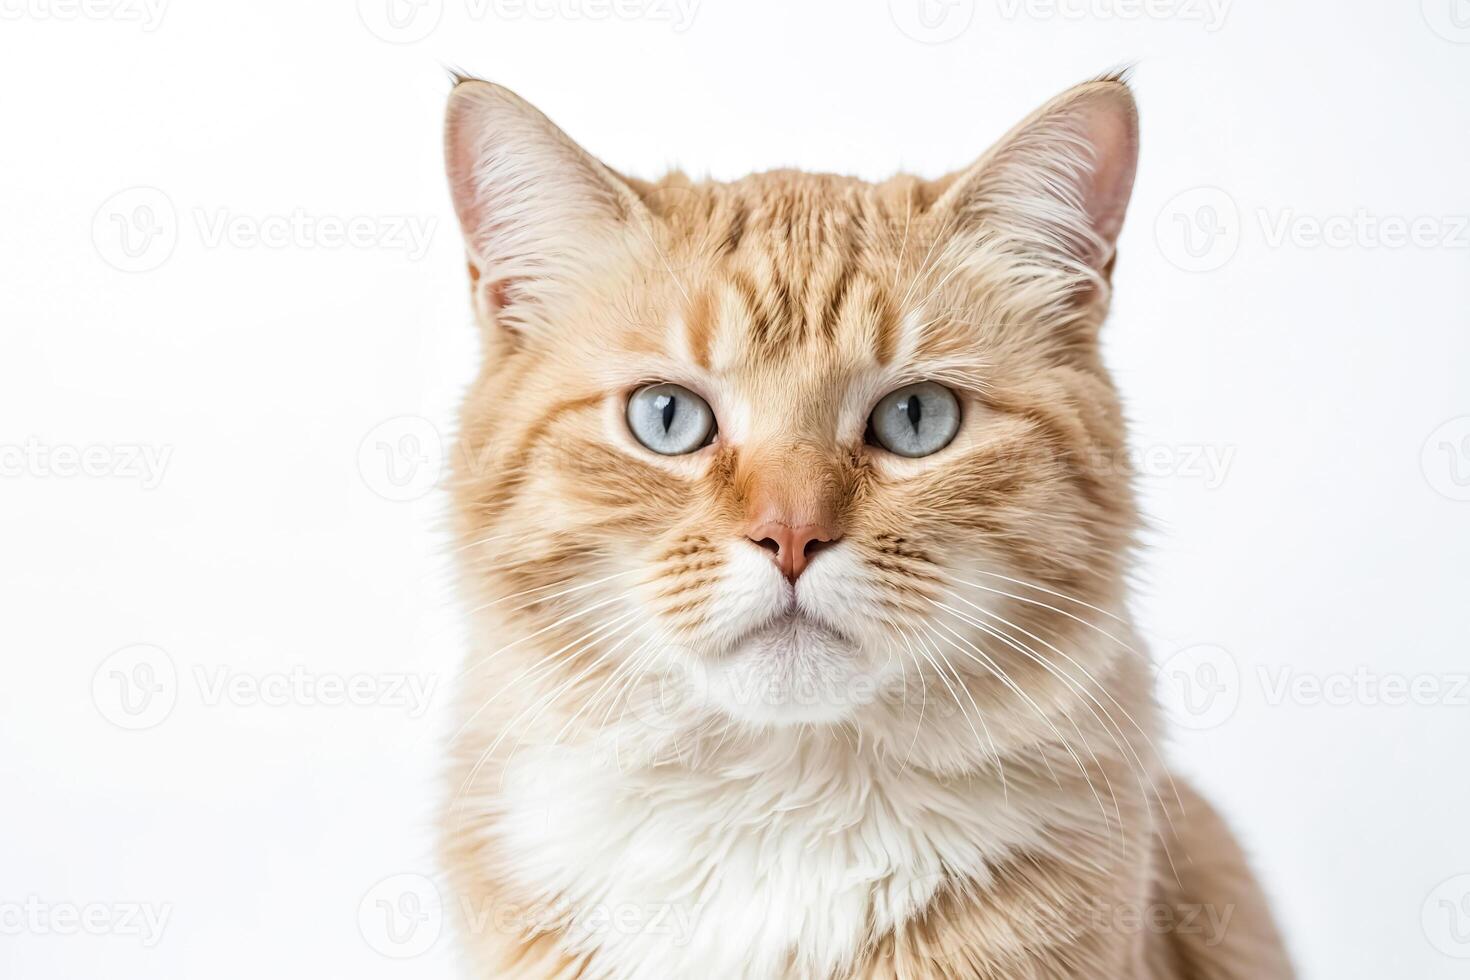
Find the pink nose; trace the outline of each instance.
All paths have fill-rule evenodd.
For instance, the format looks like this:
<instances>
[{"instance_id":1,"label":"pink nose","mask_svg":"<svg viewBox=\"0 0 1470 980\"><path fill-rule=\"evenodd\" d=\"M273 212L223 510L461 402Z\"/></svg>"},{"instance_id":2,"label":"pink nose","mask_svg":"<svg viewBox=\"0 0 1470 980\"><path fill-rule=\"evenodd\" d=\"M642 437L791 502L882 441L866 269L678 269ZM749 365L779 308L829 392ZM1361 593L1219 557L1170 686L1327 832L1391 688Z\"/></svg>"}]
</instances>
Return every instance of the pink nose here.
<instances>
[{"instance_id":1,"label":"pink nose","mask_svg":"<svg viewBox=\"0 0 1470 980\"><path fill-rule=\"evenodd\" d=\"M749 538L772 555L786 578L794 584L817 552L840 539L840 535L826 527L818 524L791 525L778 521L766 521L752 526L746 533Z\"/></svg>"}]
</instances>

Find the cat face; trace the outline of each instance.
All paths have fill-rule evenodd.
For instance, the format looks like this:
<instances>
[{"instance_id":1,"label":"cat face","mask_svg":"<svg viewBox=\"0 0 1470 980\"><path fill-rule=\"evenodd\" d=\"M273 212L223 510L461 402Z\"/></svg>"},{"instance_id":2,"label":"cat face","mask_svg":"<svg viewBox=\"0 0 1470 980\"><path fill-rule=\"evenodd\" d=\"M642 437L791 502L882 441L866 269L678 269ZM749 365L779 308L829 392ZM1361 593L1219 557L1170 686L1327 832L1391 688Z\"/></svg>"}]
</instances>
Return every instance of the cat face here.
<instances>
[{"instance_id":1,"label":"cat face","mask_svg":"<svg viewBox=\"0 0 1470 980\"><path fill-rule=\"evenodd\" d=\"M932 183L901 176L878 186L834 176L775 171L729 183L692 183L677 173L654 185L619 177L578 148L526 103L488 83L461 82L450 101L448 172L469 251L473 303L485 337L486 363L463 409L455 494L472 595L510 642L542 650L536 669L571 701L614 697L648 678L679 677L680 710L759 726L901 717L936 697L960 712L1000 712L1068 688L1047 668L1093 607L1114 604L1133 519L1118 410L1096 349L1114 246L1133 175L1136 127L1131 98L1116 79L1078 87L1040 110L970 169Z\"/></svg>"}]
</instances>

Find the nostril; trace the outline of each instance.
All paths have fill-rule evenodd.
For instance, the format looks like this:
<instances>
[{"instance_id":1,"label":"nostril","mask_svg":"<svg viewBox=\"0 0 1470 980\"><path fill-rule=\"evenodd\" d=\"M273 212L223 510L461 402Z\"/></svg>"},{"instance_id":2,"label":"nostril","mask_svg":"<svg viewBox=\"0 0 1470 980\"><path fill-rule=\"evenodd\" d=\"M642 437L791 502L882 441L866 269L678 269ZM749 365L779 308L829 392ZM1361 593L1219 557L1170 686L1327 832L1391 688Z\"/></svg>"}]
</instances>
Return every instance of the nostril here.
<instances>
[{"instance_id":1,"label":"nostril","mask_svg":"<svg viewBox=\"0 0 1470 980\"><path fill-rule=\"evenodd\" d=\"M770 552L774 555L779 555L780 551L780 545L775 539L768 537L754 542L760 547Z\"/></svg>"},{"instance_id":2,"label":"nostril","mask_svg":"<svg viewBox=\"0 0 1470 980\"><path fill-rule=\"evenodd\" d=\"M803 549L804 556L809 559L818 552L827 548L836 543L836 539L829 540L825 540L818 538L811 538L805 545Z\"/></svg>"}]
</instances>

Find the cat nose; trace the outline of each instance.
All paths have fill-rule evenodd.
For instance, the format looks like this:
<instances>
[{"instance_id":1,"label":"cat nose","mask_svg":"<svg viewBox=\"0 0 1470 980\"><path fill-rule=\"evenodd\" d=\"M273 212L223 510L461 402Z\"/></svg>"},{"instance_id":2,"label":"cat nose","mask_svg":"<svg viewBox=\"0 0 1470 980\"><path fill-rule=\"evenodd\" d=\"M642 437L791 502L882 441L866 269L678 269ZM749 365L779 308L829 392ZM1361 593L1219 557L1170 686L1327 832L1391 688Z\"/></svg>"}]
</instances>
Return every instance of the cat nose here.
<instances>
[{"instance_id":1,"label":"cat nose","mask_svg":"<svg viewBox=\"0 0 1470 980\"><path fill-rule=\"evenodd\" d=\"M817 552L841 539L841 535L827 526L814 523L795 525L780 521L769 520L754 524L747 530L747 537L770 554L786 578L794 584Z\"/></svg>"}]
</instances>

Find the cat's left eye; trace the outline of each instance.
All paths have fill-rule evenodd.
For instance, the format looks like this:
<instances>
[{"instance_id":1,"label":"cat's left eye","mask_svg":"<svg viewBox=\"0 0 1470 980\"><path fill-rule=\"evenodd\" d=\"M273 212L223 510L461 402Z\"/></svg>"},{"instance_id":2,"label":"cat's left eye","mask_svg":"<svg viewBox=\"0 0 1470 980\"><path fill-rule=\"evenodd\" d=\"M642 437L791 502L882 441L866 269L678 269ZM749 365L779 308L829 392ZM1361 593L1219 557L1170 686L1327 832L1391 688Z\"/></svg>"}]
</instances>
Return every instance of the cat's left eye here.
<instances>
[{"instance_id":1,"label":"cat's left eye","mask_svg":"<svg viewBox=\"0 0 1470 980\"><path fill-rule=\"evenodd\" d=\"M958 400L950 390L934 382L924 381L897 389L884 397L873 410L869 423L870 435L879 445L893 453L907 457L922 457L935 453L949 444L958 430L960 415Z\"/></svg>"},{"instance_id":2,"label":"cat's left eye","mask_svg":"<svg viewBox=\"0 0 1470 980\"><path fill-rule=\"evenodd\" d=\"M693 452L708 444L714 436L715 422L712 410L702 398L682 386L668 383L662 383L641 388L630 397L627 408L627 419L630 430L640 443L654 452L664 455L680 455Z\"/></svg>"}]
</instances>

